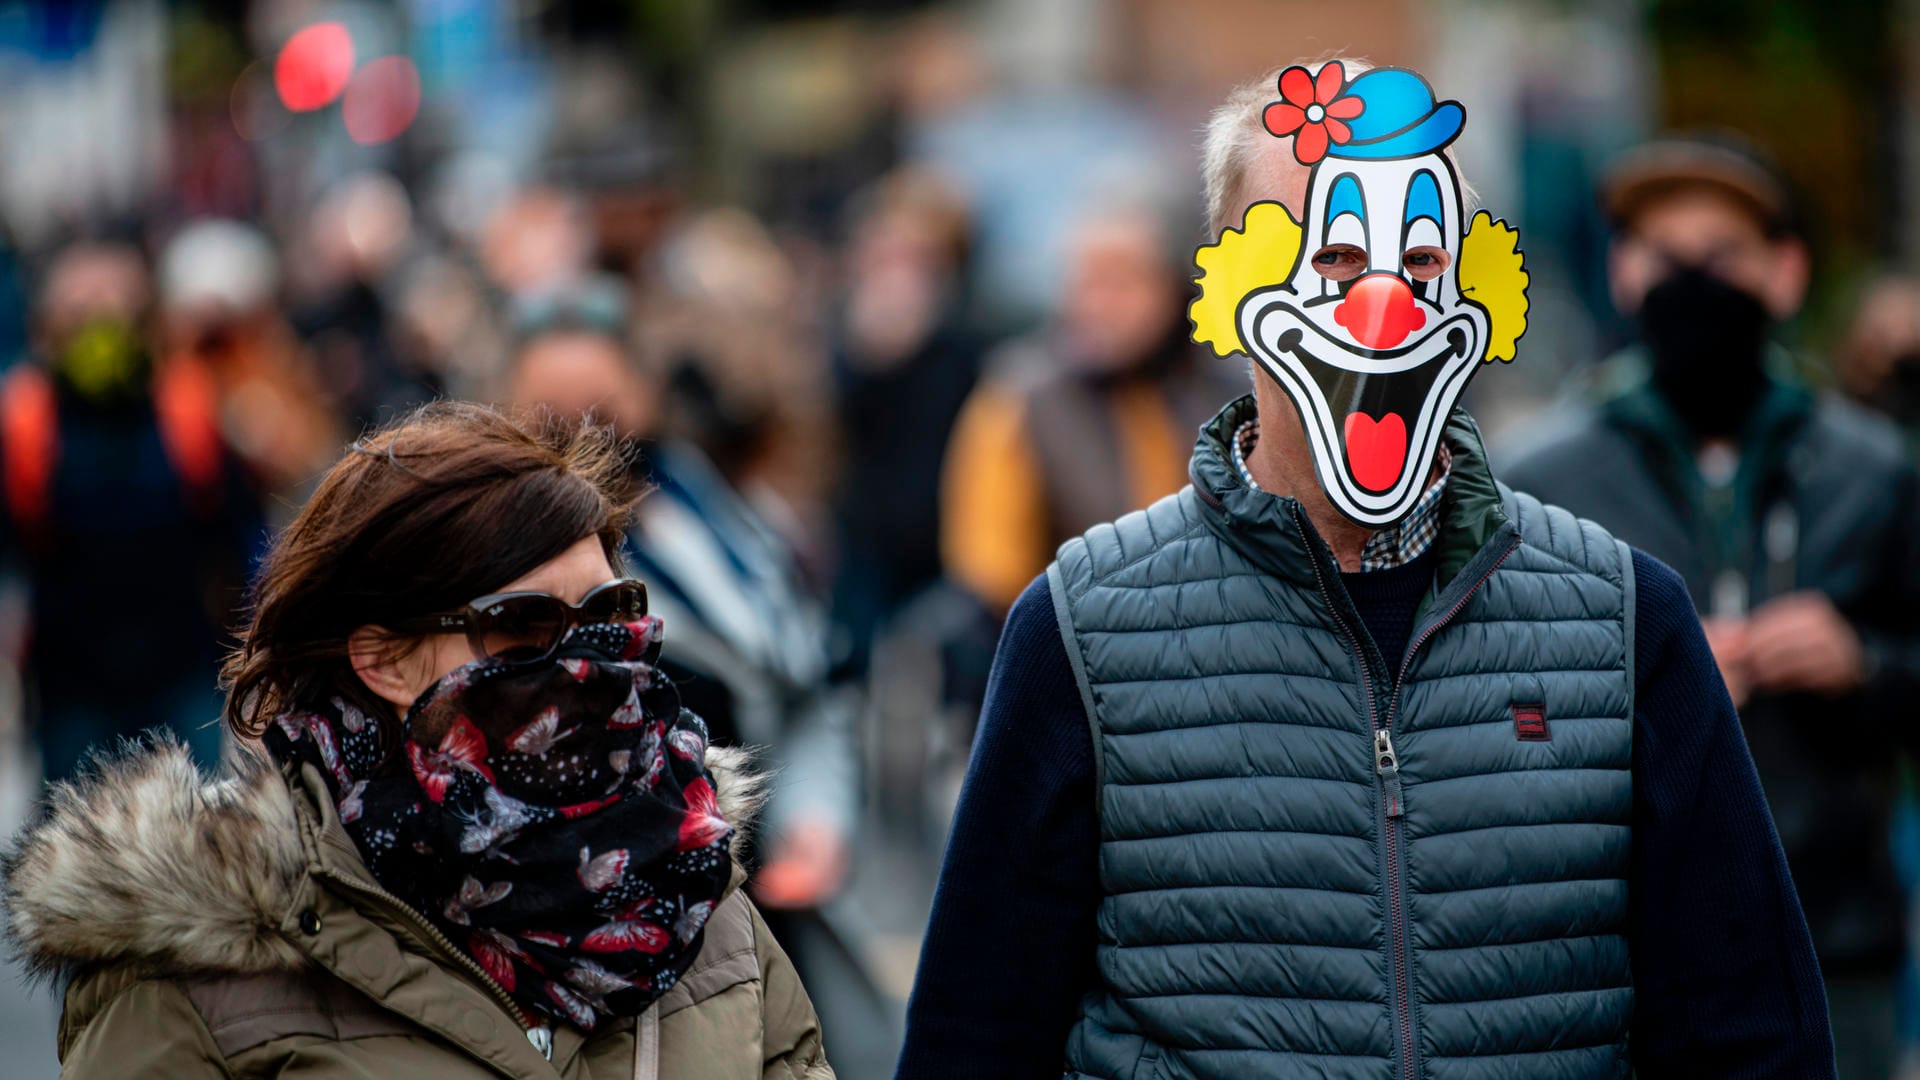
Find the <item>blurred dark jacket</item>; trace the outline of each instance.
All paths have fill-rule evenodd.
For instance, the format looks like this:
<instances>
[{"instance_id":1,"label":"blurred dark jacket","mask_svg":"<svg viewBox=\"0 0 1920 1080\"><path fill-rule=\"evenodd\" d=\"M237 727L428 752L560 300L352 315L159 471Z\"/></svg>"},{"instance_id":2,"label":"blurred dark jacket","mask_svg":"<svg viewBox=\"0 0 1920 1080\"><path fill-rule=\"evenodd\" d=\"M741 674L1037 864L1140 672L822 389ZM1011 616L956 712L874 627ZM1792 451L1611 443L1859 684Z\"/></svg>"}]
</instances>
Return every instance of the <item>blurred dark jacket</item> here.
<instances>
[{"instance_id":1,"label":"blurred dark jacket","mask_svg":"<svg viewBox=\"0 0 1920 1080\"><path fill-rule=\"evenodd\" d=\"M1854 405L1775 380L1747 423L1732 481L1717 486L1704 480L1681 420L1644 381L1629 381L1564 431L1507 466L1502 474L1514 487L1588 518L1681 572L1699 612L1740 615L1793 590L1815 590L1826 595L1860 635L1869 669L1865 686L1843 697L1755 692L1741 716L1826 974L1891 972L1899 963L1903 941L1900 899L1890 862L1888 834L1897 752L1920 743L1911 703L1920 695L1920 486L1895 428Z\"/></svg>"},{"instance_id":2,"label":"blurred dark jacket","mask_svg":"<svg viewBox=\"0 0 1920 1080\"><path fill-rule=\"evenodd\" d=\"M1200 426L1248 389L1245 366L1217 360L1188 344L1184 324L1154 360L1140 368L1115 373L1081 370L1052 355L1042 340L1015 342L989 363L989 374L967 401L949 445L942 492L942 551L948 575L1002 614L1052 558L1060 543L1181 489L1188 482L1187 457Z\"/></svg>"},{"instance_id":3,"label":"blurred dark jacket","mask_svg":"<svg viewBox=\"0 0 1920 1080\"><path fill-rule=\"evenodd\" d=\"M209 375L187 362L165 365L151 383L116 394L84 394L36 363L13 369L0 395L0 470L7 480L0 508L0 550L31 591L31 641L26 660L42 717L61 715L69 706L124 709L126 735L167 718L138 708L177 684L192 683L212 694L225 626L240 606L251 556L263 542L259 496L219 432L218 400Z\"/></svg>"},{"instance_id":4,"label":"blurred dark jacket","mask_svg":"<svg viewBox=\"0 0 1920 1080\"><path fill-rule=\"evenodd\" d=\"M835 511L841 542L841 571L835 586L836 620L854 636L855 652L863 654L877 628L894 610L940 578L940 475L951 431L979 374L983 345L975 336L954 326L935 331L910 355L880 368L858 364L843 352L834 357L844 466Z\"/></svg>"}]
</instances>

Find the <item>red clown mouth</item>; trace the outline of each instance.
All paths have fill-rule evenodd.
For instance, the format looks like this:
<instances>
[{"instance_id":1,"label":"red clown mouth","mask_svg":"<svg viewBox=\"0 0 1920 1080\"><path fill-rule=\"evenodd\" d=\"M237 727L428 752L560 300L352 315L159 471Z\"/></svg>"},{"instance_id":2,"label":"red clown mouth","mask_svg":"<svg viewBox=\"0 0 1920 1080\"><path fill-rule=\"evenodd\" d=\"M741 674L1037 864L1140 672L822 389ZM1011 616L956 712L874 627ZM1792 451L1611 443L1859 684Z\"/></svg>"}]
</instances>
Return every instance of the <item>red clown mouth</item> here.
<instances>
[{"instance_id":1,"label":"red clown mouth","mask_svg":"<svg viewBox=\"0 0 1920 1080\"><path fill-rule=\"evenodd\" d=\"M1356 482L1369 491L1382 492L1390 489L1398 478L1405 462L1408 446L1405 422L1398 413L1390 412L1378 420L1363 412L1348 413L1344 423L1344 440L1350 473Z\"/></svg>"}]
</instances>

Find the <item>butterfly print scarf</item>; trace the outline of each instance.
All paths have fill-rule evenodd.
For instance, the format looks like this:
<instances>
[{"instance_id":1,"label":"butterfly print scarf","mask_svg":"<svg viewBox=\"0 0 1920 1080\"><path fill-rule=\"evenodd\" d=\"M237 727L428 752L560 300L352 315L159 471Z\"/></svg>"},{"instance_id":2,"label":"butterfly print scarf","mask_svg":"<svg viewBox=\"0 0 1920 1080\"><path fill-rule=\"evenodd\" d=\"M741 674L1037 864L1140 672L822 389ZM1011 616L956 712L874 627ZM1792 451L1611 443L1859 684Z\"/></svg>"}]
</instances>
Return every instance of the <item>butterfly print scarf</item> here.
<instances>
[{"instance_id":1,"label":"butterfly print scarf","mask_svg":"<svg viewBox=\"0 0 1920 1080\"><path fill-rule=\"evenodd\" d=\"M475 960L533 1019L591 1029L610 1017L635 1016L676 983L698 953L702 930L729 882L731 833L704 765L707 731L656 667L661 623L652 617L631 624L588 626L575 631L552 659L532 664L479 661L447 674L414 704L402 725L404 761L380 771L379 719L337 698L324 707L281 715L264 735L275 761L312 763L326 775L343 823L376 880L416 910Z\"/></svg>"}]
</instances>

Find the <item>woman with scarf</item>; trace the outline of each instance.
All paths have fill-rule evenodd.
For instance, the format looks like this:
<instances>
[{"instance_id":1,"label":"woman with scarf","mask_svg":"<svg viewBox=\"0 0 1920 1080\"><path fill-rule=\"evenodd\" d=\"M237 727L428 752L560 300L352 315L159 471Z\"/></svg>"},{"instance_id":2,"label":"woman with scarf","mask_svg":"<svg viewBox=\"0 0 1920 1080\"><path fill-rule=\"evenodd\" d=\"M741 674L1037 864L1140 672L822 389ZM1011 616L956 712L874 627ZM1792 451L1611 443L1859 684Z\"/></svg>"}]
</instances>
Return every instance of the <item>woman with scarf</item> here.
<instances>
[{"instance_id":1,"label":"woman with scarf","mask_svg":"<svg viewBox=\"0 0 1920 1080\"><path fill-rule=\"evenodd\" d=\"M243 1075L830 1080L813 1009L791 966L744 895L733 855L760 793L740 754L708 747L705 727L654 668L663 636L641 583L620 577L617 553L632 497L615 443L603 429L522 422L478 406L435 405L356 445L272 546L256 581L251 621L227 666L229 727L255 751L217 781L198 776L185 750L170 741L101 761L87 779L54 788L49 813L16 842L3 862L9 933L34 970L67 982L58 1044L67 1078Z\"/></svg>"}]
</instances>

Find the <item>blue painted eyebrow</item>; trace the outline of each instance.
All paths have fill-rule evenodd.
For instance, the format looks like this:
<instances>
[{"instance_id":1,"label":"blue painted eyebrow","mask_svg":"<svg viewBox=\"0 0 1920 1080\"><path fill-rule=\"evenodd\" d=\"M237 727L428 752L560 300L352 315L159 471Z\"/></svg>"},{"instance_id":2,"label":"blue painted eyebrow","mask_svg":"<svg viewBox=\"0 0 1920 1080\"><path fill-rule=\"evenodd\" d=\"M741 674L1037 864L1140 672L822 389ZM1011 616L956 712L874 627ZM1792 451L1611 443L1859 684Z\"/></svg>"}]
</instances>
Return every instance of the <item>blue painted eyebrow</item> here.
<instances>
[{"instance_id":1,"label":"blue painted eyebrow","mask_svg":"<svg viewBox=\"0 0 1920 1080\"><path fill-rule=\"evenodd\" d=\"M1421 218L1429 218L1438 226L1443 223L1441 203L1437 184L1431 172L1421 171L1413 177L1408 190L1404 221L1409 225Z\"/></svg>"},{"instance_id":2,"label":"blue painted eyebrow","mask_svg":"<svg viewBox=\"0 0 1920 1080\"><path fill-rule=\"evenodd\" d=\"M1353 213L1362 223L1366 221L1364 202L1361 190L1352 174L1343 174L1336 180L1329 197L1326 208L1326 221L1329 225L1343 213Z\"/></svg>"}]
</instances>

